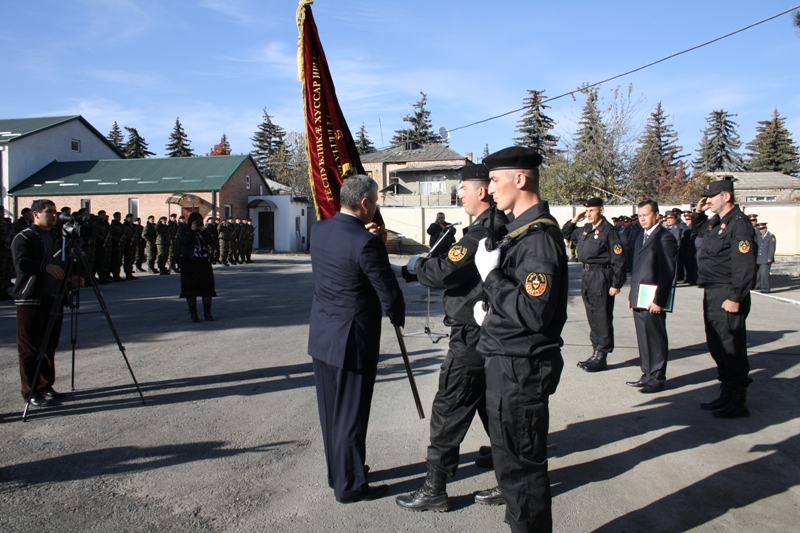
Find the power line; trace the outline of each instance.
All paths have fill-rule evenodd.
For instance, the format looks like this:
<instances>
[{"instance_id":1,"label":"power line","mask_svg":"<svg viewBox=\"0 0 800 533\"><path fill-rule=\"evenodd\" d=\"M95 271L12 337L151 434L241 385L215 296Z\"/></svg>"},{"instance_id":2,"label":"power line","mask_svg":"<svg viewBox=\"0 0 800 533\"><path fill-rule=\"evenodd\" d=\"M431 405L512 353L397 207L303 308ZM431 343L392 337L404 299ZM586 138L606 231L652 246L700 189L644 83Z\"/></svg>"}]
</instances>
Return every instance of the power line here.
<instances>
[{"instance_id":1,"label":"power line","mask_svg":"<svg viewBox=\"0 0 800 533\"><path fill-rule=\"evenodd\" d=\"M600 85L642 70L676 57L698 49L732 36L767 22L796 10L800 9L799 5L772 16L724 35L695 46L626 72L563 94L542 100L542 103L550 102L566 96L572 95L590 88ZM525 110L526 106L505 113L481 120L462 126L447 130L451 132L466 128L493 120Z\"/></svg>"}]
</instances>

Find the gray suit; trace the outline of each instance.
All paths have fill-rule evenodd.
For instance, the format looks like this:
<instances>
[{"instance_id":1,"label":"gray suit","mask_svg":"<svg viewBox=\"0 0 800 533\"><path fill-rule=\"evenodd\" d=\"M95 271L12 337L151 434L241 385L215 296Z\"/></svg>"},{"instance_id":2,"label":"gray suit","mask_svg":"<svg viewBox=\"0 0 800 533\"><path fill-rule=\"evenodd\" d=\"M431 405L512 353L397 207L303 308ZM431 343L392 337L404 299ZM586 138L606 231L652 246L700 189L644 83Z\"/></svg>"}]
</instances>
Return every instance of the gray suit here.
<instances>
[{"instance_id":1,"label":"gray suit","mask_svg":"<svg viewBox=\"0 0 800 533\"><path fill-rule=\"evenodd\" d=\"M756 241L758 248L758 254L756 260L758 268L755 285L755 289L765 293L770 293L770 287L769 278L772 261L773 263L776 245L776 237L768 231L763 235L759 234Z\"/></svg>"}]
</instances>

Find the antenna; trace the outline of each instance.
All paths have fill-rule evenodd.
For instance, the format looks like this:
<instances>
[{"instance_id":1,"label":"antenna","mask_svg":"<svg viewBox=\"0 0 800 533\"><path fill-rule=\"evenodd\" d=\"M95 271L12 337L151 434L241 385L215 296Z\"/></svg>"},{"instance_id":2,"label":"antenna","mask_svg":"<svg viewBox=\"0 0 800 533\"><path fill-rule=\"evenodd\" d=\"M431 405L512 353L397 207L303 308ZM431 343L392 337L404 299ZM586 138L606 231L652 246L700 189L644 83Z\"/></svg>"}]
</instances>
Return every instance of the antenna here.
<instances>
[{"instance_id":1,"label":"antenna","mask_svg":"<svg viewBox=\"0 0 800 533\"><path fill-rule=\"evenodd\" d=\"M440 136L445 142L448 141L450 136L450 132L444 127L440 127L438 131L438 132Z\"/></svg>"}]
</instances>

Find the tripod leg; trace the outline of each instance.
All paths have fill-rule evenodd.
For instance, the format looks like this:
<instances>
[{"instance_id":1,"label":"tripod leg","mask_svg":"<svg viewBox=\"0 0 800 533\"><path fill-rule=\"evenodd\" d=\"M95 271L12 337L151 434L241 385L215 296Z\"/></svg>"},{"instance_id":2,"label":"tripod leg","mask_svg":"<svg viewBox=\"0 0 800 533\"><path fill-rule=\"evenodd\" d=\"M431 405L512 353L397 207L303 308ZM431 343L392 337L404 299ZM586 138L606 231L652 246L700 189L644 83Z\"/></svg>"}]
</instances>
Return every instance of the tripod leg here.
<instances>
[{"instance_id":1,"label":"tripod leg","mask_svg":"<svg viewBox=\"0 0 800 533\"><path fill-rule=\"evenodd\" d=\"M71 367L71 390L75 391L75 367L78 326L78 312L77 314L74 300L70 300L70 313L71 335L72 354ZM79 296L75 296L75 298L79 298Z\"/></svg>"}]
</instances>

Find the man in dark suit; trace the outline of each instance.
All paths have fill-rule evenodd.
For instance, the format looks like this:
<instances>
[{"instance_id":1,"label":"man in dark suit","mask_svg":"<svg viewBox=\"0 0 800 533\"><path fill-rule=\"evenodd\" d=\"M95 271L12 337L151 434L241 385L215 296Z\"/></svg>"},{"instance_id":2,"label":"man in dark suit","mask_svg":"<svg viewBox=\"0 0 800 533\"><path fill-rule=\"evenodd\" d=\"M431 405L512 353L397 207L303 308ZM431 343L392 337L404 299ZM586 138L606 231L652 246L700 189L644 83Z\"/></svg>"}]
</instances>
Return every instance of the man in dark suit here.
<instances>
[{"instance_id":1,"label":"man in dark suit","mask_svg":"<svg viewBox=\"0 0 800 533\"><path fill-rule=\"evenodd\" d=\"M641 393L655 393L664 390L668 352L665 307L673 285L678 255L678 246L677 241L670 231L658 222L658 205L655 201L647 199L638 204L639 221L643 231L643 236L637 240L634 254L629 302L629 308L633 309L642 375L638 381L629 381L627 385L639 388ZM654 298L643 308L638 299L641 284L656 285Z\"/></svg>"},{"instance_id":2,"label":"man in dark suit","mask_svg":"<svg viewBox=\"0 0 800 533\"><path fill-rule=\"evenodd\" d=\"M377 206L378 184L369 177L358 175L345 179L340 192L341 211L330 219L318 222L312 227L311 254L315 287L310 319L308 351L312 358L329 483L338 502L343 503L375 499L387 490L387 485L369 486L366 479L365 456L365 442L379 354L382 310L395 326L404 326L405 307L403 296L391 267L384 242L369 230L376 228L372 222Z\"/></svg>"}]
</instances>

